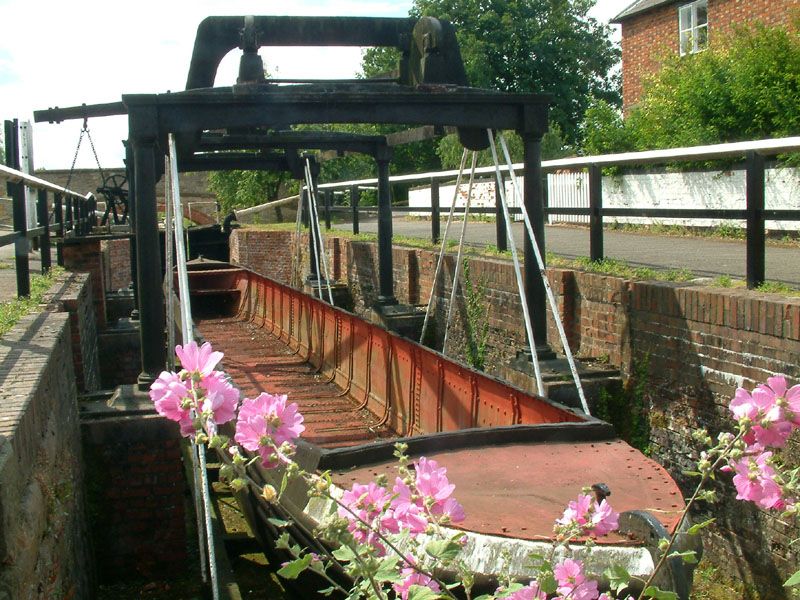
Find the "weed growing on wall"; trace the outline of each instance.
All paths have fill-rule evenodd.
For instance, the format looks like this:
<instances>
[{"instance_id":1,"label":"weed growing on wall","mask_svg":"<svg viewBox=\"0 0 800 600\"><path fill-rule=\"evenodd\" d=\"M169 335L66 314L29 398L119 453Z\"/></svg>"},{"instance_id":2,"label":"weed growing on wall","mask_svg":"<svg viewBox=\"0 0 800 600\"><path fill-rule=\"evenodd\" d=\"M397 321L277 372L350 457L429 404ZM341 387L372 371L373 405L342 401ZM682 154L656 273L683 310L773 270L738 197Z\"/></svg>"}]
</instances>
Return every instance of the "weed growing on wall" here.
<instances>
[{"instance_id":1,"label":"weed growing on wall","mask_svg":"<svg viewBox=\"0 0 800 600\"><path fill-rule=\"evenodd\" d=\"M469 262L466 258L463 262L463 271L466 314L467 319L466 326L466 343L467 359L470 365L479 370L484 370L487 345L489 324L485 314L487 314L485 280L481 279L474 284L470 274Z\"/></svg>"},{"instance_id":2,"label":"weed growing on wall","mask_svg":"<svg viewBox=\"0 0 800 600\"><path fill-rule=\"evenodd\" d=\"M634 363L632 373L628 380L623 386L612 391L602 388L595 408L596 416L613 424L619 436L634 447L648 455L650 448L650 427L648 404L646 393L649 383L649 354Z\"/></svg>"}]
</instances>

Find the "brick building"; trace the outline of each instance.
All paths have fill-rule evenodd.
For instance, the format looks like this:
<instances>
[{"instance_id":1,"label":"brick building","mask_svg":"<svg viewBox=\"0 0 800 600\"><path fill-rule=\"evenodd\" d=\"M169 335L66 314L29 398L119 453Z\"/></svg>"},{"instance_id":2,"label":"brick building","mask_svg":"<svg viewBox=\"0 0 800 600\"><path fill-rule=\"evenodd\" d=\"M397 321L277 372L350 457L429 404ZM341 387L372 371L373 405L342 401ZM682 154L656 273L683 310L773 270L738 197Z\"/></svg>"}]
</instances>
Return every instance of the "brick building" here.
<instances>
[{"instance_id":1,"label":"brick building","mask_svg":"<svg viewBox=\"0 0 800 600\"><path fill-rule=\"evenodd\" d=\"M642 93L642 82L644 77L657 71L662 58L671 55L687 55L702 51L734 26L749 25L758 22L771 26L787 24L800 15L800 0L635 0L610 22L622 25L622 41L623 106L626 112L638 102Z\"/></svg>"}]
</instances>

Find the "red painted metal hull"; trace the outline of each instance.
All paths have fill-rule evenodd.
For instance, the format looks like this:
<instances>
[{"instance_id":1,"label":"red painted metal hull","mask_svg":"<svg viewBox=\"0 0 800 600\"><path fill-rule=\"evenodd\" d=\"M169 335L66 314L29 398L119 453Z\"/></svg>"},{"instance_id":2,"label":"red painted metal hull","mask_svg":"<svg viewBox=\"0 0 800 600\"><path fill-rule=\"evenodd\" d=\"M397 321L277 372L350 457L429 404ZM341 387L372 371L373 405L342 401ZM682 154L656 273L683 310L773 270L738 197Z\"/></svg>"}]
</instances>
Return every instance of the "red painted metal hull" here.
<instances>
[{"instance_id":1,"label":"red painted metal hull","mask_svg":"<svg viewBox=\"0 0 800 600\"><path fill-rule=\"evenodd\" d=\"M224 367L247 396L262 392L287 393L305 415L307 429L302 438L311 444L317 467L332 470L335 484L346 489L355 481L367 482L377 473L392 471L391 445L398 438L407 438L412 456L422 454L435 458L444 466L468 517L458 528L476 535L533 542L551 540L554 521L583 487L602 482L612 490L611 504L619 511L647 511L663 534L673 530L684 504L680 489L662 467L615 437L610 426L571 409L524 392L296 290L243 269L217 265L222 268L197 268L189 273L193 307L201 334L225 354ZM598 540L602 546L641 547L646 541L629 536L613 535ZM293 512L303 508L300 500Z\"/></svg>"}]
</instances>

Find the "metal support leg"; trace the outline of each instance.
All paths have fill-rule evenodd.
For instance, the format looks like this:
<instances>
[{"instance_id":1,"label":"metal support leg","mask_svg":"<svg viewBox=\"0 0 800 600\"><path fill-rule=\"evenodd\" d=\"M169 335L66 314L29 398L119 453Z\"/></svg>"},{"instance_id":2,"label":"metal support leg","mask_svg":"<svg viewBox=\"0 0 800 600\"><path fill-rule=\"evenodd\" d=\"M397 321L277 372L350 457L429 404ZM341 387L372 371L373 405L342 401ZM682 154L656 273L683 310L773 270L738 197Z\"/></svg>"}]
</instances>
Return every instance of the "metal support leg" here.
<instances>
[{"instance_id":1,"label":"metal support leg","mask_svg":"<svg viewBox=\"0 0 800 600\"><path fill-rule=\"evenodd\" d=\"M56 254L57 266L64 267L63 250L63 241L65 233L63 203L63 199L61 194L57 193L54 196L54 201L55 223L57 230L57 234L61 241L57 242L56 247Z\"/></svg>"},{"instance_id":2,"label":"metal support leg","mask_svg":"<svg viewBox=\"0 0 800 600\"><path fill-rule=\"evenodd\" d=\"M28 253L29 249L29 243L27 237L27 226L25 200L25 192L23 184L8 182L6 190L12 201L12 213L13 229L19 236L15 241L15 261L17 292L19 298L30 296L30 279ZM5 144L5 162L9 167L20 170L18 127L18 123L15 118L12 122L8 120L4 121Z\"/></svg>"},{"instance_id":3,"label":"metal support leg","mask_svg":"<svg viewBox=\"0 0 800 600\"><path fill-rule=\"evenodd\" d=\"M131 278L134 302L134 307L131 314L131 320L139 320L138 273L137 247L136 228L136 195L134 159L132 145L127 141L125 142L126 154L125 162L128 185L128 196L129 200L128 219L131 237L129 239L130 273Z\"/></svg>"},{"instance_id":4,"label":"metal support leg","mask_svg":"<svg viewBox=\"0 0 800 600\"><path fill-rule=\"evenodd\" d=\"M524 177L524 201L543 261L545 260L545 237L541 162L541 136L527 134L523 137L525 166ZM547 342L547 330L546 309L547 303L545 287L539 272L530 237L526 229L524 244L524 270L525 288L532 325L535 345L540 361L555 357Z\"/></svg>"},{"instance_id":5,"label":"metal support leg","mask_svg":"<svg viewBox=\"0 0 800 600\"><path fill-rule=\"evenodd\" d=\"M378 304L384 306L398 304L393 292L392 222L391 190L389 180L389 174L390 156L376 156L378 171L378 251L379 273L379 295L377 300Z\"/></svg>"},{"instance_id":6,"label":"metal support leg","mask_svg":"<svg viewBox=\"0 0 800 600\"><path fill-rule=\"evenodd\" d=\"M161 283L161 258L159 249L158 223L156 207L155 139L133 139L133 148L135 173L137 245L138 281L142 370L138 379L140 389L146 390L165 367L166 361L165 345L166 341L164 329L165 323L164 299Z\"/></svg>"},{"instance_id":7,"label":"metal support leg","mask_svg":"<svg viewBox=\"0 0 800 600\"><path fill-rule=\"evenodd\" d=\"M353 234L359 234L359 216L358 207L360 199L360 191L359 186L355 185L350 187L350 196L352 212L352 226Z\"/></svg>"},{"instance_id":8,"label":"metal support leg","mask_svg":"<svg viewBox=\"0 0 800 600\"><path fill-rule=\"evenodd\" d=\"M505 224L500 197L499 184L495 179L494 184L494 193L496 209L495 211L496 227L496 242L498 250L504 252L508 250L507 239ZM505 185L505 179L502 180L502 185Z\"/></svg>"},{"instance_id":9,"label":"metal support leg","mask_svg":"<svg viewBox=\"0 0 800 600\"><path fill-rule=\"evenodd\" d=\"M333 202L333 190L326 190L324 194L324 213L325 225L326 231L331 229L331 206Z\"/></svg>"}]
</instances>

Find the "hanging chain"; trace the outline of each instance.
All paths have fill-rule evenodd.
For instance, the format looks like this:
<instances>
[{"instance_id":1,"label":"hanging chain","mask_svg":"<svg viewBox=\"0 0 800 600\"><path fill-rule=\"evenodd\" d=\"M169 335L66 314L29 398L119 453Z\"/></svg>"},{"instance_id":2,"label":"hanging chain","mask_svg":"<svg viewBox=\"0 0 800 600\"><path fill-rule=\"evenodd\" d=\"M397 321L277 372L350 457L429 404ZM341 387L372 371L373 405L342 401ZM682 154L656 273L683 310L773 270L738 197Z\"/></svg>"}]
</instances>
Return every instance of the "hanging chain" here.
<instances>
[{"instance_id":1,"label":"hanging chain","mask_svg":"<svg viewBox=\"0 0 800 600\"><path fill-rule=\"evenodd\" d=\"M105 185L106 177L102 167L99 160L91 134L88 128L87 119L84 122L84 127L83 131L85 131L94 157L101 177L103 181L103 185Z\"/></svg>"},{"instance_id":2,"label":"hanging chain","mask_svg":"<svg viewBox=\"0 0 800 600\"><path fill-rule=\"evenodd\" d=\"M83 126L81 130L79 138L72 162L68 176L67 181L64 187L65 193L69 188L74 172L75 167L79 153L84 133L88 132L87 121L89 120L85 117Z\"/></svg>"}]
</instances>

